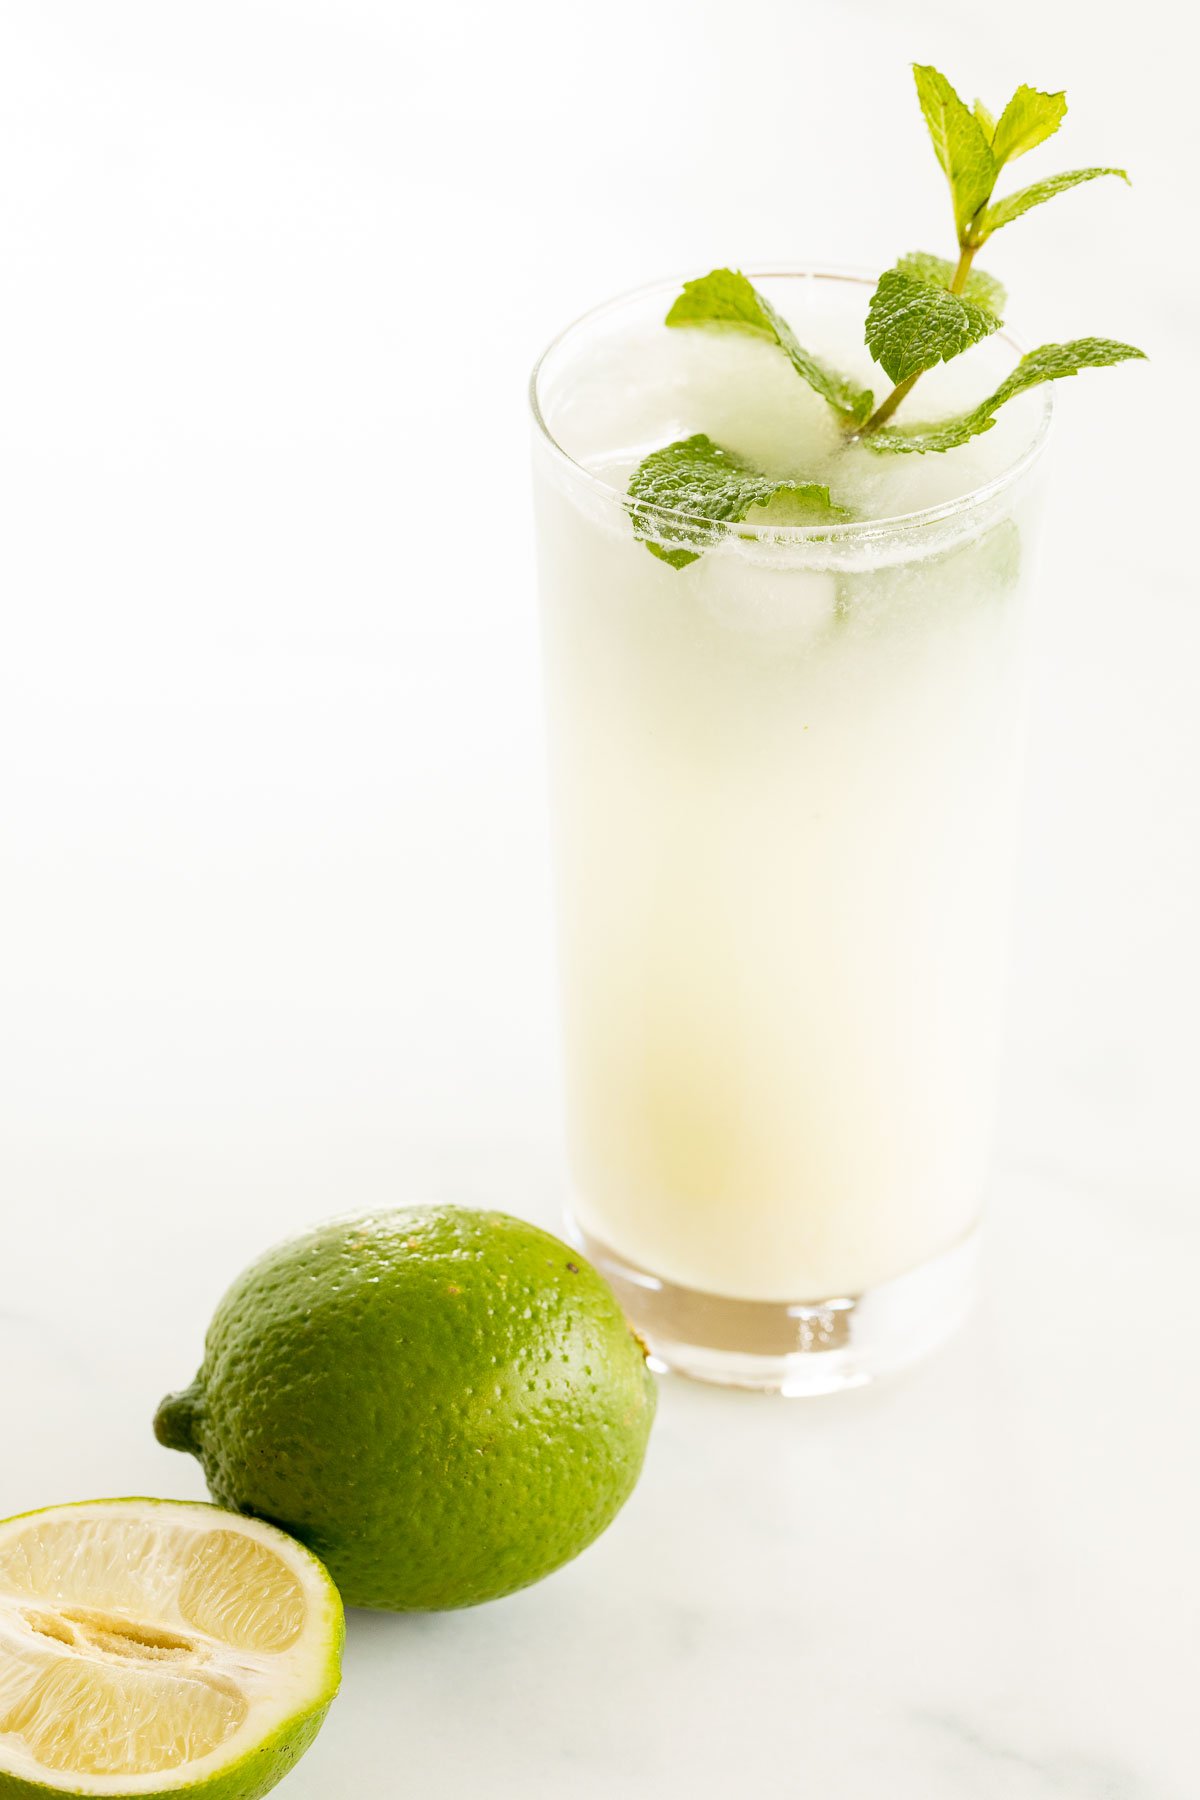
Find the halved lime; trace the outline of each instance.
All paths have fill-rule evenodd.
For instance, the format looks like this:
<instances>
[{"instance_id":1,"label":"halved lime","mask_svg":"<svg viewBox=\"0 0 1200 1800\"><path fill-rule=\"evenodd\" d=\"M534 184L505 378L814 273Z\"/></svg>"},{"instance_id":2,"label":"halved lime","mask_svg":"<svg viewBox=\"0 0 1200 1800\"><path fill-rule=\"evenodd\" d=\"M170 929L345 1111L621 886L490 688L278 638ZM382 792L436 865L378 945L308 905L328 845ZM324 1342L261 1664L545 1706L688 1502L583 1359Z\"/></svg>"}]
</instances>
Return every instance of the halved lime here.
<instances>
[{"instance_id":1,"label":"halved lime","mask_svg":"<svg viewBox=\"0 0 1200 1800\"><path fill-rule=\"evenodd\" d=\"M341 1601L322 1564L275 1527L201 1504L126 1498L58 1507L0 1522L0 1800L46 1800L47 1795L104 1796L111 1800L186 1794L199 1800L255 1800L274 1786L310 1745L338 1688L344 1627Z\"/></svg>"}]
</instances>

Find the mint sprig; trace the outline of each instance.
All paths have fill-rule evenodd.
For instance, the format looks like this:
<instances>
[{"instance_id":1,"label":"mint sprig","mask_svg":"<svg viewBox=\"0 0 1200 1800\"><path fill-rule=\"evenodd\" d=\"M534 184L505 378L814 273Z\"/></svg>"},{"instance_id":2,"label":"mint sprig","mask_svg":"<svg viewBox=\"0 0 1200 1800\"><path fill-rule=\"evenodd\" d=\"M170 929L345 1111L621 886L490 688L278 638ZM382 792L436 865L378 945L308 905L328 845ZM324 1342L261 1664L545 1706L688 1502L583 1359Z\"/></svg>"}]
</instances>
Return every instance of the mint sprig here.
<instances>
[{"instance_id":1,"label":"mint sprig","mask_svg":"<svg viewBox=\"0 0 1200 1800\"><path fill-rule=\"evenodd\" d=\"M782 348L795 371L850 425L860 424L871 413L873 395L814 356L801 345L789 325L741 272L721 267L698 279L687 282L665 318L667 326L730 328L755 335Z\"/></svg>"},{"instance_id":2,"label":"mint sprig","mask_svg":"<svg viewBox=\"0 0 1200 1800\"><path fill-rule=\"evenodd\" d=\"M997 228L1060 192L1102 174L1115 174L1129 180L1123 169L1093 168L1055 177L991 204L996 181L1004 165L1036 148L1058 130L1067 111L1066 93L1046 93L1026 85L1019 86L996 120L981 100L968 109L944 75L930 65L913 65L916 88L937 158L950 183L960 250L977 250Z\"/></svg>"},{"instance_id":3,"label":"mint sprig","mask_svg":"<svg viewBox=\"0 0 1200 1800\"><path fill-rule=\"evenodd\" d=\"M880 430L869 440L871 448L881 452L943 452L960 446L993 426L998 408L1017 395L1037 385L1075 375L1085 368L1109 366L1129 359L1144 359L1144 352L1128 344L1101 338L1085 338L1061 344L1047 344L1026 355L994 392L967 413L938 423Z\"/></svg>"},{"instance_id":4,"label":"mint sprig","mask_svg":"<svg viewBox=\"0 0 1200 1800\"><path fill-rule=\"evenodd\" d=\"M997 231L1063 192L1106 175L1129 179L1119 167L1090 167L1049 176L997 199L995 189L1001 170L1057 133L1067 112L1066 94L1020 85L997 116L981 99L968 107L944 75L931 65L914 64L916 91L939 164L950 186L958 255L954 261L919 251L903 256L880 277L867 311L865 338L870 355L894 384L877 406L869 389L829 366L800 343L790 325L741 272L722 267L686 284L667 315L667 326L731 329L749 333L779 348L802 379L831 406L847 438L882 454L947 452L992 428L1002 405L1034 386L1145 355L1132 345L1095 336L1041 347L1029 353L986 399L954 418L912 425L890 422L924 372L969 350L1001 326L1006 293L995 277L974 266L976 255ZM645 457L630 481L627 502L636 534L656 556L678 569L692 563L728 525L761 508L763 517L807 523L847 518L824 484L772 479L701 433Z\"/></svg>"},{"instance_id":5,"label":"mint sprig","mask_svg":"<svg viewBox=\"0 0 1200 1800\"><path fill-rule=\"evenodd\" d=\"M1003 166L1037 147L1057 131L1068 109L1064 92L1047 93L1022 83L996 118L980 100L969 109L943 74L932 66L916 64L913 71L918 97L938 161L950 183L959 255L940 285L960 303L956 308L935 292L924 296L900 285L900 275L916 276L920 272L902 262L882 277L868 314L867 347L896 384L855 434L873 447L884 448L879 437L924 370L963 352L987 334L984 326L989 310L999 322L999 305L975 289L979 273L972 266L978 251L996 231L1062 192L1108 173L1129 180L1123 169L1093 168L1051 176L997 200L992 197ZM966 440L959 436L944 444L926 443L927 448L949 448ZM975 429L988 429L995 416L975 412L987 420Z\"/></svg>"},{"instance_id":6,"label":"mint sprig","mask_svg":"<svg viewBox=\"0 0 1200 1800\"><path fill-rule=\"evenodd\" d=\"M849 518L849 512L832 501L827 485L768 477L736 453L719 445L702 432L653 452L642 461L629 481L627 503L635 534L651 553L677 570L690 564L723 535L725 525L745 521L751 511L762 511L763 522L791 525L833 523Z\"/></svg>"}]
</instances>

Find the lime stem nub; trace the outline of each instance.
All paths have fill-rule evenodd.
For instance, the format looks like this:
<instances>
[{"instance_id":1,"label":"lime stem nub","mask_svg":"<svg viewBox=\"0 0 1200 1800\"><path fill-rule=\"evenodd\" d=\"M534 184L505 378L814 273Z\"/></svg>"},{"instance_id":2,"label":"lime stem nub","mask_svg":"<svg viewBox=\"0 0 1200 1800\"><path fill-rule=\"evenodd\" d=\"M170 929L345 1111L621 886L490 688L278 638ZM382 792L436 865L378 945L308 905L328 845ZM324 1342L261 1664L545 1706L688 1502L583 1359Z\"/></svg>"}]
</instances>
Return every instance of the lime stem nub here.
<instances>
[{"instance_id":1,"label":"lime stem nub","mask_svg":"<svg viewBox=\"0 0 1200 1800\"><path fill-rule=\"evenodd\" d=\"M198 1384L193 1383L185 1390L165 1397L159 1406L154 1419L154 1431L159 1442L168 1448L192 1454L198 1452L197 1421L203 1405Z\"/></svg>"}]
</instances>

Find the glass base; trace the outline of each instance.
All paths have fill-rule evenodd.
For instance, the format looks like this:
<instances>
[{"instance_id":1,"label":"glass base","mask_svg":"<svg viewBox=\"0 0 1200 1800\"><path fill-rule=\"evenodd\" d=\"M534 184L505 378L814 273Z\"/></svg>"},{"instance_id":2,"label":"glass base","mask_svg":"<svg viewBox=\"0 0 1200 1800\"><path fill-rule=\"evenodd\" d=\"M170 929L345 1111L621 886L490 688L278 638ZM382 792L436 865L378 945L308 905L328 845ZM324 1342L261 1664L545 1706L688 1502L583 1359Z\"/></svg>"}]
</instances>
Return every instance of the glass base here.
<instances>
[{"instance_id":1,"label":"glass base","mask_svg":"<svg viewBox=\"0 0 1200 1800\"><path fill-rule=\"evenodd\" d=\"M899 1278L857 1295L802 1302L763 1302L728 1298L674 1284L630 1264L571 1220L574 1237L613 1288L631 1324L649 1349L652 1366L715 1384L774 1392L790 1397L816 1396L860 1386L909 1366L935 1349L961 1325L972 1306L978 1257L978 1229L951 1250Z\"/></svg>"}]
</instances>

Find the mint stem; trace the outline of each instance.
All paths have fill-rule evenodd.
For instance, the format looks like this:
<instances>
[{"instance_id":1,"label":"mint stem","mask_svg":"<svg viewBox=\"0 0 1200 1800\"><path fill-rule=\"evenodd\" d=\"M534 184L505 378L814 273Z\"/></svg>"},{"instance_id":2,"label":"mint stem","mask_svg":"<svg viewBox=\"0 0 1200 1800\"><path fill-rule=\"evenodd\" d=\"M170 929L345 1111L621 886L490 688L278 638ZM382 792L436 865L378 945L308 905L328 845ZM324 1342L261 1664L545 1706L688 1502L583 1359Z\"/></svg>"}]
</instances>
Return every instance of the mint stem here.
<instances>
[{"instance_id":1,"label":"mint stem","mask_svg":"<svg viewBox=\"0 0 1200 1800\"><path fill-rule=\"evenodd\" d=\"M870 416L851 436L855 439L868 435L888 421L918 381L921 371L917 371L897 384ZM978 245L968 242L960 244L959 260L949 287L951 294L961 295L965 287Z\"/></svg>"}]
</instances>

